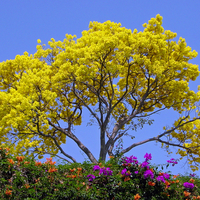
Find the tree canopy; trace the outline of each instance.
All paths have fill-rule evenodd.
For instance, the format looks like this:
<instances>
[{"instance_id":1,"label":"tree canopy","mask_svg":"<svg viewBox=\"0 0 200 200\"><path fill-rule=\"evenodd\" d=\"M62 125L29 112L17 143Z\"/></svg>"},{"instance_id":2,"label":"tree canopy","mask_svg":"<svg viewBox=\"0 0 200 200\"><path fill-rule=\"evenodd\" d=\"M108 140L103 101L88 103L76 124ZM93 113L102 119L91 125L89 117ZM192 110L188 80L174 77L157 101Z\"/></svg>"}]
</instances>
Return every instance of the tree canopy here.
<instances>
[{"instance_id":1,"label":"tree canopy","mask_svg":"<svg viewBox=\"0 0 200 200\"><path fill-rule=\"evenodd\" d=\"M164 127L162 134L155 133L155 137L136 143L124 148L121 153L124 154L139 145L154 141L160 142L163 147L176 146L181 157L187 156L193 170L198 170L197 166L200 161L200 126L198 105L200 94L189 89L189 81L195 81L199 74L198 66L188 62L197 56L197 52L188 47L184 38L179 38L178 43L174 40L178 34L162 28L162 16L158 15L154 18L150 19L148 23L143 24L144 30L140 32L122 27L120 23L116 23L109 21L102 23L90 21L89 30L83 30L81 38L67 34L63 41L55 41L53 37L46 47L39 39L36 54L17 55L14 60L9 60L0 63L0 141L10 146L10 151L15 155L33 155L37 153L40 159L45 152L55 156L59 151L67 161L76 162L74 158L62 149L61 144L66 144L66 138L71 138L93 163L97 163L99 159L105 160L107 155L114 156L113 149L116 142L121 138L127 135L134 136L134 130L138 126L150 123L149 118L154 114L170 108L180 113L181 117L175 121L171 127ZM99 127L100 150L99 158L95 158L91 151L76 136L72 126L82 125L83 109L87 109ZM116 122L111 125L111 117ZM112 131L108 131L108 127L112 127ZM192 109L196 111L192 116Z\"/></svg>"}]
</instances>

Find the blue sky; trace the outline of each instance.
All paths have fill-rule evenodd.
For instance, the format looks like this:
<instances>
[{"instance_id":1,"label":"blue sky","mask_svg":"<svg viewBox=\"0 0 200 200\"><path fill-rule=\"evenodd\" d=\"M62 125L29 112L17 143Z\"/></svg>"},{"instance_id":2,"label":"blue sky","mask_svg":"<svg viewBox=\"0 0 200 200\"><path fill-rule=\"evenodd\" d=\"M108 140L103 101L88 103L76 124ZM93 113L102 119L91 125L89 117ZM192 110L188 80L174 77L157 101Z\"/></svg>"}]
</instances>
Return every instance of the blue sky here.
<instances>
[{"instance_id":1,"label":"blue sky","mask_svg":"<svg viewBox=\"0 0 200 200\"><path fill-rule=\"evenodd\" d=\"M142 0L138 1L134 0L89 0L76 0L72 1L66 0L40 0L28 1L22 0L18 1L11 0L0 2L0 62L15 58L16 55L21 55L26 51L33 54L36 51L37 39L41 39L42 43L47 44L51 38L62 41L67 33L80 37L83 30L88 30L89 21L94 21L103 22L109 20L116 22L129 29L134 29L143 30L142 24L146 23L151 18L159 14L163 17L163 26L165 30L170 30L177 33L177 38L182 37L186 39L187 44L200 53L200 28L199 24L200 16L199 10L200 6L200 0L194 0L190 1L182 0L170 0L166 1L154 0ZM135 132L135 140L130 141L130 138L124 138L124 147L129 146L133 142L137 142L162 133L163 127L167 125L171 126L174 121L180 116L171 110L168 110L151 117L155 120L153 125L144 127L142 130ZM173 153L169 155L166 151L161 148L159 143L151 142L132 149L126 156L135 155L141 163L146 152L152 154L152 164L164 164L171 158L181 158L175 154L177 148L171 148ZM98 160L100 147L99 136L99 131L97 126L85 127L90 116L86 113L83 118L83 125L79 127L75 127L75 132L77 136L92 152ZM67 143L61 146L66 152L74 157L78 162L82 162L86 159L86 155L82 155L77 145L71 139L67 139ZM187 159L183 159L177 166L167 168L174 174L183 174L192 172L185 163ZM196 92L200 77L194 82L190 82L190 88ZM193 64L199 64L200 60L199 56L191 61ZM46 161L47 155L41 161ZM195 172L199 177L200 172Z\"/></svg>"}]
</instances>

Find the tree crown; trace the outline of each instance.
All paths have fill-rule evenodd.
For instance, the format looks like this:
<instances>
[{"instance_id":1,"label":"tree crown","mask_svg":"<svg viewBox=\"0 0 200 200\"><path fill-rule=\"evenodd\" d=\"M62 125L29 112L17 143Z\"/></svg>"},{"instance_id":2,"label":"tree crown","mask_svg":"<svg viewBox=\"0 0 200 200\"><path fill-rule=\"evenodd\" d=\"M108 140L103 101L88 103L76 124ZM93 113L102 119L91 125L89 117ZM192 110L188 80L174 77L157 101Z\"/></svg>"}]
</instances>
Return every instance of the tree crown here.
<instances>
[{"instance_id":1,"label":"tree crown","mask_svg":"<svg viewBox=\"0 0 200 200\"><path fill-rule=\"evenodd\" d=\"M55 155L60 151L67 157L75 161L72 157L64 152L60 145L66 142L66 137L73 139L81 149L85 152L92 162L97 162L92 154L75 135L72 130L72 126L81 125L82 121L83 107L89 111L100 127L100 137L101 143L100 158L105 159L106 154L113 155L113 147L115 142L127 133L128 127L136 126L134 119L142 119L167 108L172 108L180 113L196 108L196 104L199 100L199 94L189 89L188 82L196 80L199 74L198 65L187 62L197 56L197 52L191 49L181 37L178 42L172 40L178 35L169 30L165 30L162 26L162 17L158 15L143 25L145 31L141 32L128 30L120 24L109 21L103 23L95 22L90 22L88 31L83 31L81 38L67 34L63 41L56 41L52 38L47 47L38 40L37 50L35 54L30 55L26 52L22 55L17 55L15 59L0 63L0 87L1 91L0 100L0 128L0 141L10 143L8 136L12 135L19 141L16 148L12 147L11 151L15 154L21 154L32 147L40 153L40 159L45 151ZM198 134L191 131L198 126L197 118L191 120L188 115L177 120L174 125L175 129L171 128L153 139L147 141L158 141L165 144L160 138L169 134L182 143L182 147L185 151L196 144L198 139L192 141L188 146L186 140L191 139L190 134ZM116 122L110 134L107 129L112 117ZM134 144L125 149L123 153L128 151L139 144ZM200 154L197 148L192 153ZM185 155L179 148L179 154ZM188 134L181 133L184 129ZM146 123L148 119L141 122ZM66 125L61 126L61 122ZM169 141L165 143L170 145Z\"/></svg>"}]
</instances>

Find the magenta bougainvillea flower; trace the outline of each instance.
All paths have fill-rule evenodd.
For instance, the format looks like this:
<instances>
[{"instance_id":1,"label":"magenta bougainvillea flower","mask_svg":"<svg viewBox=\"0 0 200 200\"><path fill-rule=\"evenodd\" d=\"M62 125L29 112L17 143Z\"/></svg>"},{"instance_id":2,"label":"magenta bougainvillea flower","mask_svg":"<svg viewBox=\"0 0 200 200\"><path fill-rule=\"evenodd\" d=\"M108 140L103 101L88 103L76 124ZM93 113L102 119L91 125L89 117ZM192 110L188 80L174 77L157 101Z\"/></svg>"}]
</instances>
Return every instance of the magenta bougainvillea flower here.
<instances>
[{"instance_id":1,"label":"magenta bougainvillea flower","mask_svg":"<svg viewBox=\"0 0 200 200\"><path fill-rule=\"evenodd\" d=\"M165 179L169 179L170 177L171 176L167 173L164 173L163 176Z\"/></svg>"},{"instance_id":2,"label":"magenta bougainvillea flower","mask_svg":"<svg viewBox=\"0 0 200 200\"><path fill-rule=\"evenodd\" d=\"M194 173L189 175L191 176L189 177L193 177L197 175Z\"/></svg>"},{"instance_id":3,"label":"magenta bougainvillea flower","mask_svg":"<svg viewBox=\"0 0 200 200\"><path fill-rule=\"evenodd\" d=\"M147 169L149 169L149 165L148 167L149 163L145 161L141 164L141 168L147 167Z\"/></svg>"},{"instance_id":4,"label":"magenta bougainvillea flower","mask_svg":"<svg viewBox=\"0 0 200 200\"><path fill-rule=\"evenodd\" d=\"M169 163L173 163L172 166L174 166L174 165L179 163L173 158L169 160L166 161Z\"/></svg>"},{"instance_id":5,"label":"magenta bougainvillea flower","mask_svg":"<svg viewBox=\"0 0 200 200\"><path fill-rule=\"evenodd\" d=\"M183 183L183 185L185 188L189 188L193 189L194 185L193 183L192 183L187 182Z\"/></svg>"},{"instance_id":6,"label":"magenta bougainvillea flower","mask_svg":"<svg viewBox=\"0 0 200 200\"><path fill-rule=\"evenodd\" d=\"M99 172L100 170L99 175L103 174L104 175L112 175L113 171L109 168L104 168L106 167L100 168L100 166L99 165L95 165L93 168L94 171L99 170Z\"/></svg>"},{"instance_id":7,"label":"magenta bougainvillea flower","mask_svg":"<svg viewBox=\"0 0 200 200\"><path fill-rule=\"evenodd\" d=\"M152 158L151 154L146 153L144 157L145 159L146 157L146 161L153 159Z\"/></svg>"},{"instance_id":8,"label":"magenta bougainvillea flower","mask_svg":"<svg viewBox=\"0 0 200 200\"><path fill-rule=\"evenodd\" d=\"M108 168L102 167L104 168L100 168L100 170L99 175L103 174L104 175L110 175L111 176L113 172L110 168Z\"/></svg>"},{"instance_id":9,"label":"magenta bougainvillea flower","mask_svg":"<svg viewBox=\"0 0 200 200\"><path fill-rule=\"evenodd\" d=\"M122 170L121 174L123 175L130 176L131 174L129 171L128 173L126 168Z\"/></svg>"},{"instance_id":10,"label":"magenta bougainvillea flower","mask_svg":"<svg viewBox=\"0 0 200 200\"><path fill-rule=\"evenodd\" d=\"M122 158L122 162L127 165L132 163L133 165L138 164L138 162L137 157L131 156L129 157Z\"/></svg>"},{"instance_id":11,"label":"magenta bougainvillea flower","mask_svg":"<svg viewBox=\"0 0 200 200\"><path fill-rule=\"evenodd\" d=\"M163 181L161 182L165 183L165 180L163 176L159 176L156 178L158 181Z\"/></svg>"},{"instance_id":12,"label":"magenta bougainvillea flower","mask_svg":"<svg viewBox=\"0 0 200 200\"><path fill-rule=\"evenodd\" d=\"M93 168L94 171L99 170L100 170L100 166L99 165L95 165Z\"/></svg>"},{"instance_id":13,"label":"magenta bougainvillea flower","mask_svg":"<svg viewBox=\"0 0 200 200\"><path fill-rule=\"evenodd\" d=\"M147 169L144 173L144 177L145 179L149 177L152 179L154 178L154 175L152 171L148 169L148 171Z\"/></svg>"},{"instance_id":14,"label":"magenta bougainvillea flower","mask_svg":"<svg viewBox=\"0 0 200 200\"><path fill-rule=\"evenodd\" d=\"M95 176L92 174L90 174L86 176L90 179L87 180L92 181L95 179Z\"/></svg>"}]
</instances>

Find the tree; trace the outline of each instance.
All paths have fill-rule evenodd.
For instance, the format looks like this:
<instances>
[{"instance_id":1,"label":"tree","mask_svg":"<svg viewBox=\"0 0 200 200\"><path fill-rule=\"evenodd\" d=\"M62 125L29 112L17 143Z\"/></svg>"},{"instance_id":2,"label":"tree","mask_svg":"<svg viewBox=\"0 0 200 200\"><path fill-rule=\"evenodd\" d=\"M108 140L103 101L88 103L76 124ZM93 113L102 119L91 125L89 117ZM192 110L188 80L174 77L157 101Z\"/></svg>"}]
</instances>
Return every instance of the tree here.
<instances>
[{"instance_id":1,"label":"tree","mask_svg":"<svg viewBox=\"0 0 200 200\"><path fill-rule=\"evenodd\" d=\"M139 33L136 29L132 31L123 27L118 23L107 21L103 23L90 22L88 31L83 31L82 36L78 39L74 36L67 34L63 41L55 41L53 37L46 48L39 39L36 54L30 55L26 52L22 55L17 55L15 59L0 63L0 87L1 91L0 100L0 141L10 146L13 155L21 155L25 152L32 156L37 153L40 159L45 152L54 156L60 151L68 162L77 161L63 150L60 145L66 143L66 137L71 138L93 163L99 162L89 149L78 139L73 131L73 126L81 125L82 121L83 109L87 109L100 128L100 151L99 158L105 160L107 154L112 157L115 143L124 136L129 135L133 138L135 128L153 122L148 118L154 114L170 108L183 115L175 121L172 127L164 128L163 133L127 147L120 153L124 154L139 145L152 141L160 142L164 147L177 146L178 152L182 157L187 156L193 170L199 169L191 163L200 163L199 130L200 124L199 117L198 102L200 98L199 92L196 93L189 88L188 84L190 80L194 81L199 75L198 65L190 64L189 60L197 56L197 52L186 45L185 39L179 38L179 42L173 41L177 34L168 30L164 31L162 24L162 17L158 15L143 25L144 31ZM196 110L196 114L191 114L191 110ZM115 120L115 124L111 124L111 118ZM132 128L131 135L126 132ZM11 140L11 136L14 141L13 147ZM167 140L161 139L167 135ZM107 130L112 127L111 132Z\"/></svg>"}]
</instances>

